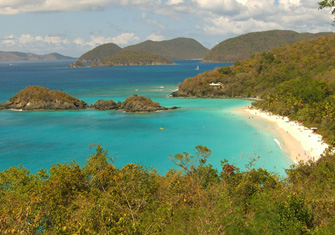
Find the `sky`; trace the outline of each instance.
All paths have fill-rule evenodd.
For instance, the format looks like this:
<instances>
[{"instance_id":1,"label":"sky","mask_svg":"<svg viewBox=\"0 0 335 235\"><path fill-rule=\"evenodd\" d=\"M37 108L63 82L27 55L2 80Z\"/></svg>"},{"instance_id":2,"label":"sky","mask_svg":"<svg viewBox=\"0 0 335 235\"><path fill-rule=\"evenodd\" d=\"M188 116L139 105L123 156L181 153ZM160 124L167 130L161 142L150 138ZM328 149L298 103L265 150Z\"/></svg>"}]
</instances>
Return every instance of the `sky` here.
<instances>
[{"instance_id":1,"label":"sky","mask_svg":"<svg viewBox=\"0 0 335 235\"><path fill-rule=\"evenodd\" d=\"M12 51L29 52L41 55L56 52L69 56L78 57L85 52L99 45L112 42L122 47L139 43L148 40L159 41L182 37L193 38L209 49L213 48L217 44L227 39L251 32L280 29L281 30L293 30L297 32L330 32L335 30L333 23L330 9L318 10L318 0L0 0L0 51Z\"/></svg>"}]
</instances>

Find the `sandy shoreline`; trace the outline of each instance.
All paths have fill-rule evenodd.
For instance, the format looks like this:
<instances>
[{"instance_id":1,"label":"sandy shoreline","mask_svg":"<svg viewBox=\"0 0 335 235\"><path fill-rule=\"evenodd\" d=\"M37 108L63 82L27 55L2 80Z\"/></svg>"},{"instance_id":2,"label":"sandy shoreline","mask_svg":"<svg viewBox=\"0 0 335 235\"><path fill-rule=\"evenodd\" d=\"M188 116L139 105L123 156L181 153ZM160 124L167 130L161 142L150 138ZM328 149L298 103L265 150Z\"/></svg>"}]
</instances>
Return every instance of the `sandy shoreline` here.
<instances>
[{"instance_id":1,"label":"sandy shoreline","mask_svg":"<svg viewBox=\"0 0 335 235\"><path fill-rule=\"evenodd\" d=\"M273 134L277 143L295 162L313 160L317 160L324 151L324 150L328 148L328 145L322 141L322 136L316 134L311 130L301 125L297 122L291 121L286 117L274 115L268 112L263 112L259 110L255 109L249 109L248 107L244 107L236 110L240 115L245 117L250 123L258 128L262 128L257 120L261 119L265 121L270 124L266 130Z\"/></svg>"}]
</instances>

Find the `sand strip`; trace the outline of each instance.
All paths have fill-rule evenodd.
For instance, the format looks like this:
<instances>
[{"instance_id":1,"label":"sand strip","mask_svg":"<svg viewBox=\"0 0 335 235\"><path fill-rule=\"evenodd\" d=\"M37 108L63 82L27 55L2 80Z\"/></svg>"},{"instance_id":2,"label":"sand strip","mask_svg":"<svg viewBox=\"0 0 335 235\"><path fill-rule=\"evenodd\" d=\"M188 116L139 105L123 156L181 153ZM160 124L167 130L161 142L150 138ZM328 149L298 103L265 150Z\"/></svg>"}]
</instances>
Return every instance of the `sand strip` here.
<instances>
[{"instance_id":1,"label":"sand strip","mask_svg":"<svg viewBox=\"0 0 335 235\"><path fill-rule=\"evenodd\" d=\"M315 160L319 159L324 150L328 148L328 145L322 141L322 136L315 133L314 134L312 130L305 127L295 121L291 121L286 117L274 115L268 112L264 112L256 109L252 109L248 107L244 107L236 110L240 115L246 118L251 124L256 126L256 128L262 128L257 120L261 119L267 122L273 124L266 129L275 136L274 139L281 148L296 162L302 161Z\"/></svg>"}]
</instances>

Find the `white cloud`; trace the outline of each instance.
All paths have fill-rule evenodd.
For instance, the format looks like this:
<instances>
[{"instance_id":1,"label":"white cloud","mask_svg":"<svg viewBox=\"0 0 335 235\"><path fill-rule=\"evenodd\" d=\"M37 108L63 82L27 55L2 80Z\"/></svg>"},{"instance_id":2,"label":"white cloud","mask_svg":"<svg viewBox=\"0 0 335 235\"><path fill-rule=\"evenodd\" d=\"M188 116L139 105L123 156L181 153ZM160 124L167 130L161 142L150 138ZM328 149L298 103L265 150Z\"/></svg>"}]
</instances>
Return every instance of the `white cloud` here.
<instances>
[{"instance_id":1,"label":"white cloud","mask_svg":"<svg viewBox=\"0 0 335 235\"><path fill-rule=\"evenodd\" d=\"M77 39L73 40L73 43L77 45L84 46L86 45L86 43L84 39L80 38L75 38Z\"/></svg>"},{"instance_id":2,"label":"white cloud","mask_svg":"<svg viewBox=\"0 0 335 235\"><path fill-rule=\"evenodd\" d=\"M7 46L11 46L15 45L15 38L13 34L10 35L5 37L4 39L0 40L1 42Z\"/></svg>"},{"instance_id":3,"label":"white cloud","mask_svg":"<svg viewBox=\"0 0 335 235\"><path fill-rule=\"evenodd\" d=\"M298 0L280 0L276 4L274 0L235 0L239 3L243 3L245 5L240 4L239 11L226 12L226 14L218 14L217 11L207 15L204 19L203 29L207 34L229 36L242 34L255 31L261 31L275 29L289 29L301 32L310 32L331 31L331 15L318 10L317 3L313 0L306 0L302 1ZM210 6L209 0L197 0L197 2L201 2L204 7L207 5ZM229 2L224 0L215 0L214 5L218 5L220 1L223 4Z\"/></svg>"},{"instance_id":4,"label":"white cloud","mask_svg":"<svg viewBox=\"0 0 335 235\"><path fill-rule=\"evenodd\" d=\"M132 43L137 42L139 41L139 37L135 36L135 34L133 33L125 33L121 34L111 39L111 43L112 42L118 45L126 45Z\"/></svg>"},{"instance_id":5,"label":"white cloud","mask_svg":"<svg viewBox=\"0 0 335 235\"><path fill-rule=\"evenodd\" d=\"M88 45L92 47L96 47L95 46L107 43L109 43L113 40L112 39L111 37L98 36L94 35L90 37L90 41L85 44Z\"/></svg>"},{"instance_id":6,"label":"white cloud","mask_svg":"<svg viewBox=\"0 0 335 235\"><path fill-rule=\"evenodd\" d=\"M48 12L71 11L96 10L100 10L105 8L110 5L127 6L134 6L141 7L141 5L157 5L161 1L149 0L28 0L15 0L13 1L0 1L0 14L17 14L27 12Z\"/></svg>"},{"instance_id":7,"label":"white cloud","mask_svg":"<svg viewBox=\"0 0 335 235\"><path fill-rule=\"evenodd\" d=\"M147 37L148 40L157 41L161 41L165 39L164 36L157 34L152 34Z\"/></svg>"},{"instance_id":8,"label":"white cloud","mask_svg":"<svg viewBox=\"0 0 335 235\"><path fill-rule=\"evenodd\" d=\"M146 17L148 16L144 13L143 12L141 17L143 21L147 24L156 26L162 30L165 30L165 26L162 24L161 24L156 20L152 19L148 17Z\"/></svg>"},{"instance_id":9,"label":"white cloud","mask_svg":"<svg viewBox=\"0 0 335 235\"><path fill-rule=\"evenodd\" d=\"M76 39L72 41L72 43L78 46L82 46L84 47L88 46L91 48L96 47L96 46L108 43L114 43L120 46L127 45L131 43L134 43L139 41L139 37L135 36L135 34L133 33L125 33L112 37L106 37L102 36L94 35L91 36L89 41L86 41L82 38L76 38Z\"/></svg>"},{"instance_id":10,"label":"white cloud","mask_svg":"<svg viewBox=\"0 0 335 235\"><path fill-rule=\"evenodd\" d=\"M183 0L170 0L165 3L168 5L176 5L180 4L184 2Z\"/></svg>"},{"instance_id":11,"label":"white cloud","mask_svg":"<svg viewBox=\"0 0 335 235\"><path fill-rule=\"evenodd\" d=\"M198 35L208 41L214 41L254 31L260 31L274 29L288 29L303 32L333 31L330 9L318 10L317 0L28 0L0 0L0 14L16 14L30 12L82 11L86 10L102 10L111 7L122 7L125 11L131 9L141 17L142 22L137 22L136 26L144 22L146 29L151 28L149 37L142 34L141 37L153 40L164 40L163 35L171 37L173 32L178 36ZM1 39L0 43L4 45L36 45L48 47L55 46L60 47L73 45L84 50L104 43L113 42L121 46L136 43L140 38L133 33L123 33L117 36L109 36L93 35L88 39L81 38L69 39L59 36L32 36L28 34L17 35ZM136 32L142 29L123 28L124 32ZM159 29L158 33L152 33L158 31L151 26ZM160 15L159 21L155 16ZM173 24L177 24L175 28Z\"/></svg>"},{"instance_id":12,"label":"white cloud","mask_svg":"<svg viewBox=\"0 0 335 235\"><path fill-rule=\"evenodd\" d=\"M235 0L193 0L193 1L197 6L197 7L203 11L212 12L210 13L219 14L226 14L226 13L230 14L234 13L236 14L242 10L243 10L243 6L240 4Z\"/></svg>"},{"instance_id":13,"label":"white cloud","mask_svg":"<svg viewBox=\"0 0 335 235\"><path fill-rule=\"evenodd\" d=\"M248 0L236 0L237 2L243 5L245 5L246 4Z\"/></svg>"},{"instance_id":14,"label":"white cloud","mask_svg":"<svg viewBox=\"0 0 335 235\"><path fill-rule=\"evenodd\" d=\"M19 39L19 43L24 44L28 43L32 43L34 41L34 37L33 37L29 34L22 34Z\"/></svg>"}]
</instances>

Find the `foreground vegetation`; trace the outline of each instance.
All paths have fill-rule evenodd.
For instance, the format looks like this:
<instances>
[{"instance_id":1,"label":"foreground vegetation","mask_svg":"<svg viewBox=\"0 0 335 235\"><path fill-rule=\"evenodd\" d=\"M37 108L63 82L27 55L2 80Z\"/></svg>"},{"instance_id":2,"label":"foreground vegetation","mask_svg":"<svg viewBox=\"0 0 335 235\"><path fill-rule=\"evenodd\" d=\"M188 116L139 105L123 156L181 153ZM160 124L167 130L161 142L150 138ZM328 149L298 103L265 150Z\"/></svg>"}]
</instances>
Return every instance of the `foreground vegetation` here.
<instances>
[{"instance_id":1,"label":"foreground vegetation","mask_svg":"<svg viewBox=\"0 0 335 235\"><path fill-rule=\"evenodd\" d=\"M320 134L324 136L329 143L333 143L335 139L335 82L334 78L335 74L335 50L333 46L335 43L335 35L330 35L314 39L304 41L274 49L268 52L257 53L248 60L240 61L236 62L232 67L225 67L200 74L193 78L188 79L179 85L179 90L176 96L197 97L254 97L263 99L254 103L255 106L298 121L309 127L313 126L317 127ZM221 83L223 87L210 87L211 82L216 83Z\"/></svg>"},{"instance_id":2,"label":"foreground vegetation","mask_svg":"<svg viewBox=\"0 0 335 235\"><path fill-rule=\"evenodd\" d=\"M206 163L212 151L202 146L197 146L195 156L186 153L169 156L184 171L172 169L162 176L155 171L136 164L128 164L121 168L114 167L114 159L109 157L107 151L97 145L96 153L88 158L86 165L82 167L75 163L53 165L49 170L40 170L34 175L22 167L13 167L0 173L0 230L2 234L261 234L327 234L335 230L335 202L333 196L335 192L335 161L333 156L327 154L315 163L300 164L287 171L287 178L282 179L277 175L262 169L249 168L242 172L235 166L229 165L226 161L222 161L222 170L218 171Z\"/></svg>"}]
</instances>

